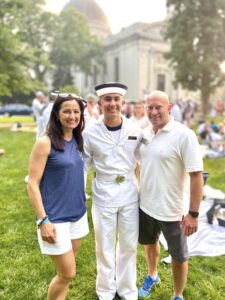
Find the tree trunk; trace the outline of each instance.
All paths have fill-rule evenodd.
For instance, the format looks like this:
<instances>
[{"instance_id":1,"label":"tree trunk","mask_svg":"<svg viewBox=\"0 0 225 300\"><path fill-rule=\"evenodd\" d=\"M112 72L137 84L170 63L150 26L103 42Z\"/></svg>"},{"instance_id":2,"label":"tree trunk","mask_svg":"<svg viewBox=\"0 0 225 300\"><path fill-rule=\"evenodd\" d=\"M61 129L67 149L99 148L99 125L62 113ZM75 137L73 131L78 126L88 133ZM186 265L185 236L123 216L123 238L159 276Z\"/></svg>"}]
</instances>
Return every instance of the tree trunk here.
<instances>
[{"instance_id":1,"label":"tree trunk","mask_svg":"<svg viewBox=\"0 0 225 300\"><path fill-rule=\"evenodd\" d=\"M209 105L210 91L206 88L203 87L201 91L201 108L202 114L204 118L209 114Z\"/></svg>"}]
</instances>

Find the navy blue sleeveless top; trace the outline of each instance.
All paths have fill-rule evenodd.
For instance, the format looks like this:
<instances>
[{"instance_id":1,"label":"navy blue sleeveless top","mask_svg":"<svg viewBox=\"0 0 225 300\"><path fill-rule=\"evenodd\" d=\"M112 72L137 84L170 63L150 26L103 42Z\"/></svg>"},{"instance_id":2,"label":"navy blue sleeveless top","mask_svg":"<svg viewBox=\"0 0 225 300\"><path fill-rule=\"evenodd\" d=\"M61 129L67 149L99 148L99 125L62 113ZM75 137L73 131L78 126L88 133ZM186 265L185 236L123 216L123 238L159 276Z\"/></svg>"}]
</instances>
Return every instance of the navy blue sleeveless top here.
<instances>
[{"instance_id":1,"label":"navy blue sleeveless top","mask_svg":"<svg viewBox=\"0 0 225 300\"><path fill-rule=\"evenodd\" d=\"M80 153L78 150L77 144L74 138L70 142L64 141L65 148L64 152L56 150L51 144L51 150L46 165L43 176L40 183L40 189L43 203L46 213L49 217L50 221L54 223L69 222L73 222L79 220L86 212L84 184L84 180L83 161Z\"/></svg>"}]
</instances>

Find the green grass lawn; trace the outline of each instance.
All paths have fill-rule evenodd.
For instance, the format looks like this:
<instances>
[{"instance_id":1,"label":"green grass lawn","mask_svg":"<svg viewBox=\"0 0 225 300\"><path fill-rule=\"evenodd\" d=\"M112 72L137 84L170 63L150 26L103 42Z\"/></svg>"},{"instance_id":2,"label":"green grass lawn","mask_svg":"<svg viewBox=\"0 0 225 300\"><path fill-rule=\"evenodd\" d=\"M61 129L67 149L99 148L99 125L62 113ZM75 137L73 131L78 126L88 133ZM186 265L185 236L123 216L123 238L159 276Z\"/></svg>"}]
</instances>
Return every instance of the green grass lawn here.
<instances>
[{"instance_id":1,"label":"green grass lawn","mask_svg":"<svg viewBox=\"0 0 225 300\"><path fill-rule=\"evenodd\" d=\"M0 300L41 300L46 299L46 294L48 285L55 272L54 268L49 258L40 254L36 236L35 218L28 199L24 178L27 174L28 159L31 148L35 140L35 134L24 132L12 132L6 129L0 129L0 147L5 148L6 152L4 156L0 157L0 176L1 180L0 189L0 209L1 213L0 224ZM194 257L190 259L190 266L189 279L185 291L185 300L224 300L225 290L225 256L212 258L200 257ZM87 201L90 229L90 234L82 240L82 244L77 257L77 277L70 286L69 294L67 299L76 300L95 300L95 282L96 272L93 228L90 214L91 200ZM205 170L210 173L208 184L225 192L225 159L209 159L205 160ZM159 266L159 271L162 281L159 287L155 289L150 298L153 300L166 300L170 299L172 292L172 282L170 266L160 263ZM140 285L145 274L146 270L143 248L139 245L138 252L138 285ZM91 173L88 182L87 192L91 194L90 186L91 180ZM162 258L168 255L163 249L161 254Z\"/></svg>"},{"instance_id":2,"label":"green grass lawn","mask_svg":"<svg viewBox=\"0 0 225 300\"><path fill-rule=\"evenodd\" d=\"M0 124L13 123L19 122L24 123L34 123L34 117L32 116L14 116L10 117L4 116L0 116Z\"/></svg>"}]
</instances>

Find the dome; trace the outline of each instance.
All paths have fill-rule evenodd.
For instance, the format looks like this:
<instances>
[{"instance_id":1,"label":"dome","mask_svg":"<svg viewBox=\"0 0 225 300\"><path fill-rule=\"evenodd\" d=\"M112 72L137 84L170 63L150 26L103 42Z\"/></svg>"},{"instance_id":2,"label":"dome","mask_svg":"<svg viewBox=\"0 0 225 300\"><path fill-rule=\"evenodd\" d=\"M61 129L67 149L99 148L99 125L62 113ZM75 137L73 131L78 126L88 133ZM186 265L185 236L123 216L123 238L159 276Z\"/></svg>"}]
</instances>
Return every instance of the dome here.
<instances>
[{"instance_id":1,"label":"dome","mask_svg":"<svg viewBox=\"0 0 225 300\"><path fill-rule=\"evenodd\" d=\"M70 7L72 7L76 9L80 12L85 15L88 21L91 32L101 38L105 38L112 33L109 26L108 21L104 12L94 0L71 0L65 5L64 9Z\"/></svg>"}]
</instances>

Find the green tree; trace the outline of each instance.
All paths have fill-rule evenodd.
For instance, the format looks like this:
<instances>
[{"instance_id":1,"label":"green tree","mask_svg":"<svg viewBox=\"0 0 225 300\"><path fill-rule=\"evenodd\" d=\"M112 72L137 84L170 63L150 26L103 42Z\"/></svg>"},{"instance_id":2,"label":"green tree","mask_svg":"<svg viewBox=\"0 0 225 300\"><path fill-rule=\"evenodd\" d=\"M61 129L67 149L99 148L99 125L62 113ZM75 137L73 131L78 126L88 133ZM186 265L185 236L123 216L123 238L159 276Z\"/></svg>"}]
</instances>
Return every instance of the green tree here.
<instances>
[{"instance_id":1,"label":"green tree","mask_svg":"<svg viewBox=\"0 0 225 300\"><path fill-rule=\"evenodd\" d=\"M171 16L167 21L164 31L164 35L166 39L170 40L171 44L170 52L165 55L170 61L175 70L175 84L181 84L184 88L194 91L200 90L201 94L202 111L204 115L208 113L208 106L210 95L216 88L224 84L225 77L221 70L221 64L225 59L225 0L167 0L167 6L171 12Z\"/></svg>"},{"instance_id":2,"label":"green tree","mask_svg":"<svg viewBox=\"0 0 225 300\"><path fill-rule=\"evenodd\" d=\"M0 95L5 96L10 96L23 94L29 94L35 90L39 89L46 90L47 86L45 79L46 72L50 70L52 66L49 60L49 56L53 39L53 33L55 26L56 15L43 11L44 0L1 0L0 13Z\"/></svg>"},{"instance_id":3,"label":"green tree","mask_svg":"<svg viewBox=\"0 0 225 300\"><path fill-rule=\"evenodd\" d=\"M81 71L91 75L92 62L100 64L103 62L103 49L96 37L91 35L85 17L79 13L74 9L69 9L62 12L59 16L43 11L44 0L1 0L0 11L0 96L28 95L38 89L47 90L48 86L46 79L52 77L52 73L55 72L54 88L58 89L67 84L74 84L74 71Z\"/></svg>"},{"instance_id":4,"label":"green tree","mask_svg":"<svg viewBox=\"0 0 225 300\"><path fill-rule=\"evenodd\" d=\"M102 46L95 36L91 35L86 18L79 12L73 8L68 8L61 13L58 17L54 40L50 57L51 62L55 65L54 80L53 86L56 90L67 84L74 84L74 72L81 71L89 75L91 74L91 67L93 62L100 64L103 64L103 48Z\"/></svg>"},{"instance_id":5,"label":"green tree","mask_svg":"<svg viewBox=\"0 0 225 300\"><path fill-rule=\"evenodd\" d=\"M49 60L49 55L51 51L55 29L57 16L53 14L48 12L44 12L41 7L33 4L38 2L34 0L28 2L26 11L21 11L20 15L22 22L20 31L18 33L23 43L24 47L31 47L32 51L33 58L30 62L30 69L32 69L33 75L34 78L42 82L46 81L45 80L45 74L53 67Z\"/></svg>"},{"instance_id":6,"label":"green tree","mask_svg":"<svg viewBox=\"0 0 225 300\"><path fill-rule=\"evenodd\" d=\"M21 21L19 15L17 15L19 10L26 10L26 0L13 0L15 1L7 0L2 0L0 8L0 96L11 96L15 91L19 92L28 93L34 88L34 83L29 72L28 63L31 59L32 55L31 49L27 49L24 52L24 47L19 37L18 33L20 29L20 25Z\"/></svg>"},{"instance_id":7,"label":"green tree","mask_svg":"<svg viewBox=\"0 0 225 300\"><path fill-rule=\"evenodd\" d=\"M73 85L64 85L66 86L62 86L60 89L61 94L62 93L66 92L64 93L69 93L76 94L80 96L81 96L79 90Z\"/></svg>"}]
</instances>

